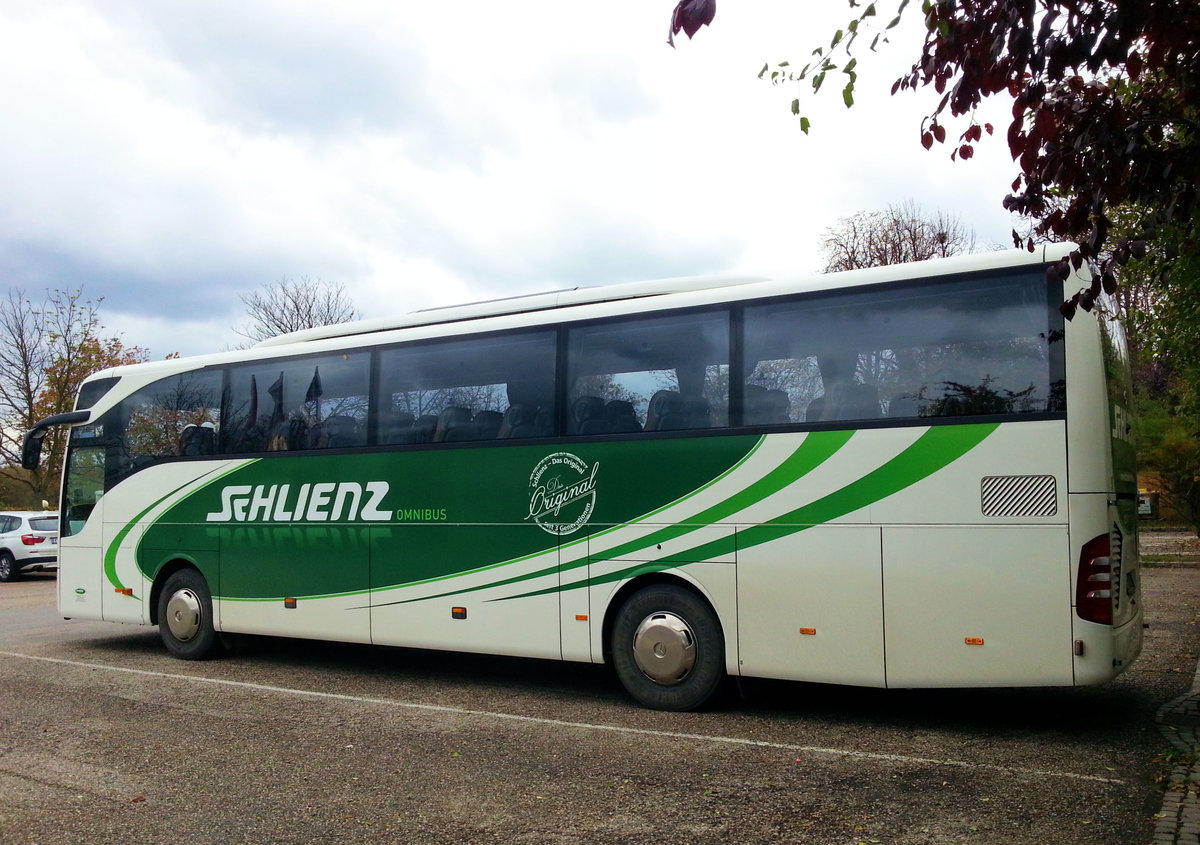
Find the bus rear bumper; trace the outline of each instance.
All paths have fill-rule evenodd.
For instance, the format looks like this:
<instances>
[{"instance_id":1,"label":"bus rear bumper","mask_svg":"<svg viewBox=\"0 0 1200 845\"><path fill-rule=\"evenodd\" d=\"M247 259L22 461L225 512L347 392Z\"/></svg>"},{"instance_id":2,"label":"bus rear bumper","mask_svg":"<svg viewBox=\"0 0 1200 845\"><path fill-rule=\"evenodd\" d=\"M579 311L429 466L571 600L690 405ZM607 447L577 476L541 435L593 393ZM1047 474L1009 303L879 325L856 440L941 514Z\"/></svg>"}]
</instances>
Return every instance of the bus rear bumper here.
<instances>
[{"instance_id":1,"label":"bus rear bumper","mask_svg":"<svg viewBox=\"0 0 1200 845\"><path fill-rule=\"evenodd\" d=\"M1113 676L1119 675L1132 664L1141 653L1144 628L1140 612L1132 620L1113 630Z\"/></svg>"},{"instance_id":2,"label":"bus rear bumper","mask_svg":"<svg viewBox=\"0 0 1200 845\"><path fill-rule=\"evenodd\" d=\"M1142 616L1139 612L1121 626L1110 626L1083 621L1076 618L1074 622L1074 686L1084 686L1102 684L1112 680L1130 667L1141 652L1143 633Z\"/></svg>"}]
</instances>

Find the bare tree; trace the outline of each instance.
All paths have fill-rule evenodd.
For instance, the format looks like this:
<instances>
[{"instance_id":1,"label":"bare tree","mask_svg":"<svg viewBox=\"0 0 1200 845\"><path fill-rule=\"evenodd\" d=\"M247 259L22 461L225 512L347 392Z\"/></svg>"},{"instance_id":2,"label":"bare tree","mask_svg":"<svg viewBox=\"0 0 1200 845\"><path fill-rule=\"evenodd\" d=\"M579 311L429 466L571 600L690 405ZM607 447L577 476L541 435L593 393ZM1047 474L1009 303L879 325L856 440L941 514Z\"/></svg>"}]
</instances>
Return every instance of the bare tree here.
<instances>
[{"instance_id":1,"label":"bare tree","mask_svg":"<svg viewBox=\"0 0 1200 845\"><path fill-rule=\"evenodd\" d=\"M20 451L24 434L42 418L72 410L81 382L91 373L114 366L147 360L144 348L126 347L119 337L102 337L104 328L99 319L99 301L83 300L81 292L47 291L41 303L30 300L21 289L10 289L7 297L0 301L0 329L6 341L0 345L0 474L9 490L21 491L21 506L38 506L42 500L55 500L65 446L65 431L55 428L46 437L42 465L31 473L20 468Z\"/></svg>"},{"instance_id":2,"label":"bare tree","mask_svg":"<svg viewBox=\"0 0 1200 845\"><path fill-rule=\"evenodd\" d=\"M929 216L914 202L909 200L899 205L890 205L885 211L863 212L842 219L827 229L822 242L822 252L826 260L825 273L911 262L971 252L975 250L975 233L956 216L939 211Z\"/></svg>"},{"instance_id":3,"label":"bare tree","mask_svg":"<svg viewBox=\"0 0 1200 845\"><path fill-rule=\"evenodd\" d=\"M348 322L358 319L359 315L343 284L305 277L294 279L283 277L278 281L264 286L255 292L238 296L246 307L250 322L234 331L253 342L298 330Z\"/></svg>"}]
</instances>

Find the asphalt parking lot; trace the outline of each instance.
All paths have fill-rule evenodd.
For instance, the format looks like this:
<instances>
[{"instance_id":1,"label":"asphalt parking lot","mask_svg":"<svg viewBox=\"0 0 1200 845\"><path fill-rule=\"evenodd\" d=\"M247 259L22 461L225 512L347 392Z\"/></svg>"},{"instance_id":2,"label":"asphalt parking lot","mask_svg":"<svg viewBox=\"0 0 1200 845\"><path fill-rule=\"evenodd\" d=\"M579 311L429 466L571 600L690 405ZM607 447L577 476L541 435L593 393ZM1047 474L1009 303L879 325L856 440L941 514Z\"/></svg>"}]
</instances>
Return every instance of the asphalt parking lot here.
<instances>
[{"instance_id":1,"label":"asphalt parking lot","mask_svg":"<svg viewBox=\"0 0 1200 845\"><path fill-rule=\"evenodd\" d=\"M1183 561L1144 570L1143 587L1150 625L1142 658L1124 676L1104 687L1068 690L886 691L747 681L706 713L672 714L642 710L630 702L604 667L269 639L248 639L229 657L203 664L169 659L152 629L59 619L54 607L52 575L0 585L0 842L384 842L685 843L768 842L843 843L1148 843L1163 800L1163 780L1178 756L1154 722L1158 707L1191 688L1200 646L1200 565Z\"/></svg>"}]
</instances>

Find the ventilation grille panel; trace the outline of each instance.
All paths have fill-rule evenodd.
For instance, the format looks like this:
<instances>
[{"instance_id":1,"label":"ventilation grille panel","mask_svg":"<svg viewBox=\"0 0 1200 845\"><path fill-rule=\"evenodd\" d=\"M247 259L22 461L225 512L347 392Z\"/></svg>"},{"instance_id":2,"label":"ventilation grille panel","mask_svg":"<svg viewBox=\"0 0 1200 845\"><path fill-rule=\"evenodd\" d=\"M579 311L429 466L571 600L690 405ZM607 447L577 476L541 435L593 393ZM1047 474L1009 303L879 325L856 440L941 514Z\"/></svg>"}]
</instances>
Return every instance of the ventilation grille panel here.
<instances>
[{"instance_id":1,"label":"ventilation grille panel","mask_svg":"<svg viewBox=\"0 0 1200 845\"><path fill-rule=\"evenodd\" d=\"M983 515L990 517L1039 517L1052 516L1057 513L1057 490L1055 477L1047 475L1027 475L1023 476L994 476L982 478L981 487L981 504Z\"/></svg>"}]
</instances>

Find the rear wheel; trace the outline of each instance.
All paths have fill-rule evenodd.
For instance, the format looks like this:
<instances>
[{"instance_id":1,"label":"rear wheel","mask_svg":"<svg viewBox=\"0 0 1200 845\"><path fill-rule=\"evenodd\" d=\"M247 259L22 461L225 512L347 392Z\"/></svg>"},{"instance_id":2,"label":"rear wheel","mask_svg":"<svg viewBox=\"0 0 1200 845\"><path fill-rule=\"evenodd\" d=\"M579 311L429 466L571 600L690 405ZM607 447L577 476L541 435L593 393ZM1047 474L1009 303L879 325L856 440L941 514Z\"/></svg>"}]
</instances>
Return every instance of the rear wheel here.
<instances>
[{"instance_id":1,"label":"rear wheel","mask_svg":"<svg viewBox=\"0 0 1200 845\"><path fill-rule=\"evenodd\" d=\"M6 550L0 553L0 582L8 582L16 580L18 576L17 568L15 560L11 553Z\"/></svg>"},{"instance_id":2,"label":"rear wheel","mask_svg":"<svg viewBox=\"0 0 1200 845\"><path fill-rule=\"evenodd\" d=\"M161 638L171 654L182 659L199 660L215 655L221 650L221 643L214 627L211 594L204 578L198 571L189 568L177 571L168 578L159 596L158 605L158 619Z\"/></svg>"},{"instance_id":3,"label":"rear wheel","mask_svg":"<svg viewBox=\"0 0 1200 845\"><path fill-rule=\"evenodd\" d=\"M661 584L645 588L632 595L620 609L612 629L611 650L614 667L623 685L639 703L655 709L681 711L697 709L713 698L724 678L724 639L719 622L709 605L694 592L679 585Z\"/></svg>"}]
</instances>

